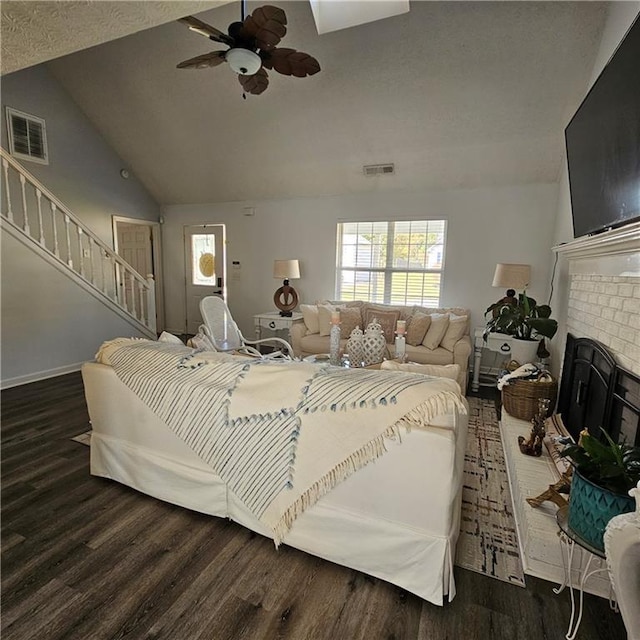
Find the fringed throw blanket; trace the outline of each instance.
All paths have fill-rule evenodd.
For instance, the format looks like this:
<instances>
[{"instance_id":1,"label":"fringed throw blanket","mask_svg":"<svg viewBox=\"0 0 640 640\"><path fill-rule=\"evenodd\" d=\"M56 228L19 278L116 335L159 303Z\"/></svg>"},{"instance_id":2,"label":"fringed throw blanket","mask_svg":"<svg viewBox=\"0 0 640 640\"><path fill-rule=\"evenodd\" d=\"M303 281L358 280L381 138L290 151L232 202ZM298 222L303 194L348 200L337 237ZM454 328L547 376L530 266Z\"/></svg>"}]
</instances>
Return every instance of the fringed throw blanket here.
<instances>
[{"instance_id":1,"label":"fringed throw blanket","mask_svg":"<svg viewBox=\"0 0 640 640\"><path fill-rule=\"evenodd\" d=\"M272 530L276 544L280 543L298 516L341 481L385 452L385 438L400 438L400 428L426 428L436 415L465 412L457 384L450 380L394 371L350 370L303 362L273 362L209 352L202 353L177 345L138 340L119 340L104 343L96 357L98 361L112 366L117 376L214 470L257 518Z\"/></svg>"}]
</instances>

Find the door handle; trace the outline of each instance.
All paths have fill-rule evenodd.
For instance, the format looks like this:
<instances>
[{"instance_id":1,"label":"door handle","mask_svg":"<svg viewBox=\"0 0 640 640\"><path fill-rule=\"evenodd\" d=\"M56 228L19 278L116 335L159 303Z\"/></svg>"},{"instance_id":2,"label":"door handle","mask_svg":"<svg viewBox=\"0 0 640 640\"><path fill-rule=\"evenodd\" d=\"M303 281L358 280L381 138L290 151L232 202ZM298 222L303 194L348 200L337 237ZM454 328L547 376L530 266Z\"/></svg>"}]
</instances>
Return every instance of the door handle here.
<instances>
[{"instance_id":1,"label":"door handle","mask_svg":"<svg viewBox=\"0 0 640 640\"><path fill-rule=\"evenodd\" d=\"M222 289L223 285L222 283L222 279L223 278L219 277L217 279L217 284L216 286L220 289Z\"/></svg>"},{"instance_id":2,"label":"door handle","mask_svg":"<svg viewBox=\"0 0 640 640\"><path fill-rule=\"evenodd\" d=\"M216 295L222 295L222 290L217 290L219 291L213 291L213 294Z\"/></svg>"}]
</instances>

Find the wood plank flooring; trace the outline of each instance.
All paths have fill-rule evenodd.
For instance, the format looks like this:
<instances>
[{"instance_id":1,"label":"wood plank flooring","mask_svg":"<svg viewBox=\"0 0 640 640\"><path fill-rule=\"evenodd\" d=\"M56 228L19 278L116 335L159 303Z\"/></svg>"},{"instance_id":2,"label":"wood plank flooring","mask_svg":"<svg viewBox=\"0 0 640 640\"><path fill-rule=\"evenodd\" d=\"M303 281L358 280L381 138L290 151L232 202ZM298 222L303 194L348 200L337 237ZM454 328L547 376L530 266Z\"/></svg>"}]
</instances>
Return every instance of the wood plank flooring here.
<instances>
[{"instance_id":1,"label":"wood plank flooring","mask_svg":"<svg viewBox=\"0 0 640 640\"><path fill-rule=\"evenodd\" d=\"M72 374L3 391L2 401L2 640L99 640L132 639L203 640L442 640L446 639L553 640L564 638L570 614L569 594L554 595L548 582L527 577L527 590L456 567L457 595L453 602L439 608L384 582L284 546L277 552L271 542L231 522L187 511L89 474L89 448L69 440L89 427L80 374ZM579 640L623 640L626 636L620 616L610 611L605 600L588 595Z\"/></svg>"}]
</instances>

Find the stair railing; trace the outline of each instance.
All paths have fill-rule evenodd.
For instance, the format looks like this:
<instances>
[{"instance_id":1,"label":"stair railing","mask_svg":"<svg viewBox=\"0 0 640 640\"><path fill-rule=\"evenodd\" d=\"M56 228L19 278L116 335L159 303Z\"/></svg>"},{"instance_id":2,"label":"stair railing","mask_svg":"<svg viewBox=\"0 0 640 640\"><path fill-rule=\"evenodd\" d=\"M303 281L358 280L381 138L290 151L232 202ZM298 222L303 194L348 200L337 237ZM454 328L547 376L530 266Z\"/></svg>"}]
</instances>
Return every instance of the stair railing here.
<instances>
[{"instance_id":1,"label":"stair railing","mask_svg":"<svg viewBox=\"0 0 640 640\"><path fill-rule=\"evenodd\" d=\"M142 276L96 235L57 198L32 175L11 157L4 149L0 148L3 194L0 214L14 228L27 236L52 258L61 263L144 327L148 336L156 336L155 284L153 275Z\"/></svg>"}]
</instances>

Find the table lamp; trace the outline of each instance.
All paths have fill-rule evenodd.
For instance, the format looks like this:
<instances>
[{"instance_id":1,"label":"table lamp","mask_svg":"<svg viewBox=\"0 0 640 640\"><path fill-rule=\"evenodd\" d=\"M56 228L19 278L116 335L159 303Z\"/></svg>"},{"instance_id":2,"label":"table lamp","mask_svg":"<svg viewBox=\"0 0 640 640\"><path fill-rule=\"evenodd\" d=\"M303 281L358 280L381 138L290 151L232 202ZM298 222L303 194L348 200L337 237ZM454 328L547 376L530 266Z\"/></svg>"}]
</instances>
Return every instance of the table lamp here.
<instances>
[{"instance_id":1,"label":"table lamp","mask_svg":"<svg viewBox=\"0 0 640 640\"><path fill-rule=\"evenodd\" d=\"M504 298L498 302L506 304L517 304L516 289L520 289L525 290L529 284L531 272L530 265L524 264L518 264L498 263L495 270L492 287L507 287L506 294Z\"/></svg>"},{"instance_id":2,"label":"table lamp","mask_svg":"<svg viewBox=\"0 0 640 640\"><path fill-rule=\"evenodd\" d=\"M283 285L276 290L273 300L275 305L280 311L280 316L287 317L291 317L293 309L298 305L298 296L296 291L289 283L289 279L296 279L300 278L299 262L296 258L292 260L274 260L273 278L284 278Z\"/></svg>"}]
</instances>

